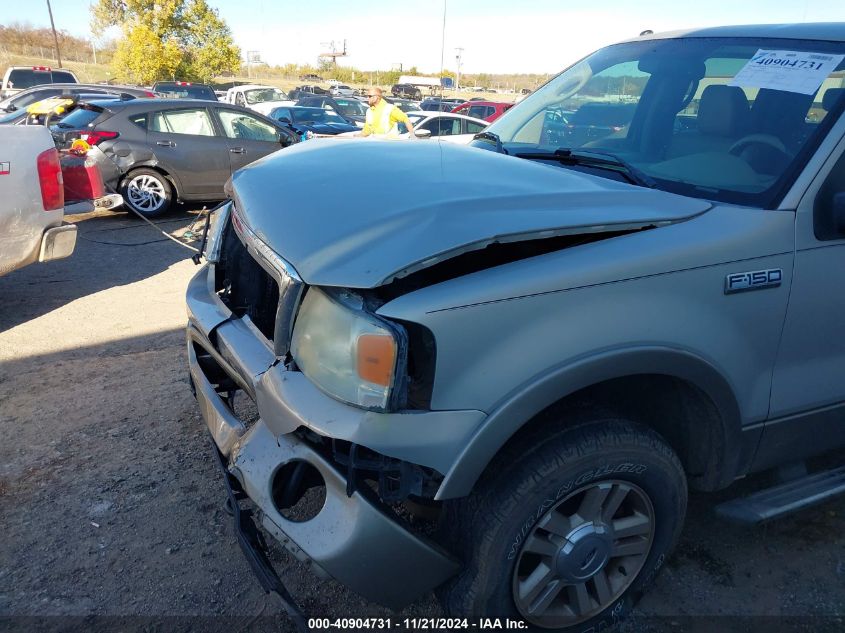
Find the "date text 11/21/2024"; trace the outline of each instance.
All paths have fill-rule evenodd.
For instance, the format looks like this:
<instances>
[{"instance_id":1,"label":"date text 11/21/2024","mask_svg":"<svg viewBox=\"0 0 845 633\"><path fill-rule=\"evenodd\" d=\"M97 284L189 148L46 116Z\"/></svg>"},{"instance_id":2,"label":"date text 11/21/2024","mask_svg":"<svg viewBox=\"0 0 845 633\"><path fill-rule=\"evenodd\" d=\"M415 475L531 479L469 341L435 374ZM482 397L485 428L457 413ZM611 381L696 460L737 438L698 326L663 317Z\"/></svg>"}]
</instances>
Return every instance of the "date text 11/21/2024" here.
<instances>
[{"instance_id":1,"label":"date text 11/21/2024","mask_svg":"<svg viewBox=\"0 0 845 633\"><path fill-rule=\"evenodd\" d=\"M481 618L477 619L420 617L414 618L393 619L389 618L309 618L308 627L312 630L353 630L357 631L366 629L407 631L424 630L442 631L447 630L520 630L529 628L527 623L521 620L497 618Z\"/></svg>"}]
</instances>

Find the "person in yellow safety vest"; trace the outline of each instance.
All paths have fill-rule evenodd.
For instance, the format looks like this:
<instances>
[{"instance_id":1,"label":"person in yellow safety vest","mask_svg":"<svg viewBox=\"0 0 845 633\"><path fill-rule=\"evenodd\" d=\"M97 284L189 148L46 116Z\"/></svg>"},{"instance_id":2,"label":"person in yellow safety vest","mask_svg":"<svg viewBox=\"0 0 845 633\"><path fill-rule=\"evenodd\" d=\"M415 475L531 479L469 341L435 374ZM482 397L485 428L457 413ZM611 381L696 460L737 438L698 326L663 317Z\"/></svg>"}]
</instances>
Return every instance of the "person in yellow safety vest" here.
<instances>
[{"instance_id":1,"label":"person in yellow safety vest","mask_svg":"<svg viewBox=\"0 0 845 633\"><path fill-rule=\"evenodd\" d=\"M393 104L389 103L383 98L381 89L377 87L368 88L367 95L369 107L366 113L365 124L359 135L366 137L371 135L388 136L398 136L398 123L403 122L408 129L410 139L415 138L413 126L405 113L399 108Z\"/></svg>"}]
</instances>

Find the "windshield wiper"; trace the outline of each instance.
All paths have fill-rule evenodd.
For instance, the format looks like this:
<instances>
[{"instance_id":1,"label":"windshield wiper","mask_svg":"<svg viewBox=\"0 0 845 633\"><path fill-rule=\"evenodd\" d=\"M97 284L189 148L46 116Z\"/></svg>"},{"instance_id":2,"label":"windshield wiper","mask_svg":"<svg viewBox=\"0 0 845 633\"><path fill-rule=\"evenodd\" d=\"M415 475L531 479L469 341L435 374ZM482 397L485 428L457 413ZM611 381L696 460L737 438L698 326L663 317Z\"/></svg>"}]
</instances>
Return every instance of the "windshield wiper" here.
<instances>
[{"instance_id":1,"label":"windshield wiper","mask_svg":"<svg viewBox=\"0 0 845 633\"><path fill-rule=\"evenodd\" d=\"M632 184L649 188L656 188L656 182L640 170L621 158L611 153L603 151L590 149L586 150L578 149L559 148L552 152L546 152L538 151L513 154L517 157L536 160L555 160L563 164L580 165L615 171L623 175Z\"/></svg>"},{"instance_id":2,"label":"windshield wiper","mask_svg":"<svg viewBox=\"0 0 845 633\"><path fill-rule=\"evenodd\" d=\"M506 154L506 155L510 153L505 149L499 136L493 132L487 131L483 131L476 134L473 138L473 140L478 139L485 139L493 141L495 145L496 152Z\"/></svg>"}]
</instances>

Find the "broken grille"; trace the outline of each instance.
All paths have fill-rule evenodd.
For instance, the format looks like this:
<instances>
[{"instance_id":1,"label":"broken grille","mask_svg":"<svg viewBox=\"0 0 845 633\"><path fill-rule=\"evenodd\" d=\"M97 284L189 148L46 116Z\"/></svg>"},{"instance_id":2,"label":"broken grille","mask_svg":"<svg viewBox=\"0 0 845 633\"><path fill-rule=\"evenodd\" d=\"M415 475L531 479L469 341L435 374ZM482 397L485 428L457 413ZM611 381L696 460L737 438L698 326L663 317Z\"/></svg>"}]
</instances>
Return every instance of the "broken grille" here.
<instances>
[{"instance_id":1,"label":"broken grille","mask_svg":"<svg viewBox=\"0 0 845 633\"><path fill-rule=\"evenodd\" d=\"M239 317L247 316L272 345L277 356L283 356L288 353L294 318L305 286L290 266L257 237L233 209L230 222L224 230L222 249L215 276L216 289L229 309Z\"/></svg>"}]
</instances>

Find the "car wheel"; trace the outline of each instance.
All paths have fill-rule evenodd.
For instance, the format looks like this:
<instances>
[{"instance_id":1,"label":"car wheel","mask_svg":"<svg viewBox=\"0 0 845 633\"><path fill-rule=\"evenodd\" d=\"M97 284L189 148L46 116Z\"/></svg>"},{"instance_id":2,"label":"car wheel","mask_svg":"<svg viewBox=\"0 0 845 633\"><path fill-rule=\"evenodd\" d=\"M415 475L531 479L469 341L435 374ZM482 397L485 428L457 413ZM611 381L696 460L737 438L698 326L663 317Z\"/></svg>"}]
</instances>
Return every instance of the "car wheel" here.
<instances>
[{"instance_id":1,"label":"car wheel","mask_svg":"<svg viewBox=\"0 0 845 633\"><path fill-rule=\"evenodd\" d=\"M680 535L687 502L686 478L677 456L661 437L647 428L619 418L597 419L511 448L498 463L504 466L487 472L471 496L448 504L439 528L443 543L465 561L463 571L437 592L449 616L501 617L523 620L533 629L576 632L600 630L613 625L625 617L663 564Z\"/></svg>"},{"instance_id":2,"label":"car wheel","mask_svg":"<svg viewBox=\"0 0 845 633\"><path fill-rule=\"evenodd\" d=\"M173 188L168 179L160 172L147 168L139 168L129 172L122 182L121 191L125 204L135 211L146 217L155 217L163 214L170 208L173 197Z\"/></svg>"}]
</instances>

